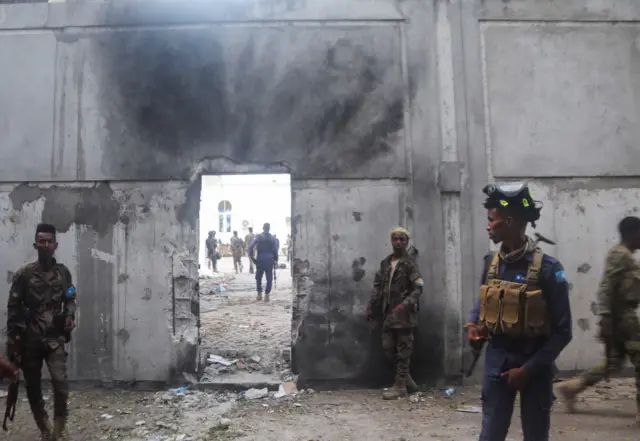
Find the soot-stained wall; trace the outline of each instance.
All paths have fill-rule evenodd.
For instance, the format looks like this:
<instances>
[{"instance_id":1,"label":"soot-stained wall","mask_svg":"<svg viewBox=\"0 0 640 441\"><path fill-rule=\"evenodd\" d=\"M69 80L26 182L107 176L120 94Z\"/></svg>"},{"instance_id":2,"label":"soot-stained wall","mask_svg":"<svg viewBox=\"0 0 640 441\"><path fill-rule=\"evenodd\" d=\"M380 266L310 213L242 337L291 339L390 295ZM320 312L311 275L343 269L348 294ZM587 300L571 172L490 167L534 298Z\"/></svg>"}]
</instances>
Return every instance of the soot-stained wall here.
<instances>
[{"instance_id":1,"label":"soot-stained wall","mask_svg":"<svg viewBox=\"0 0 640 441\"><path fill-rule=\"evenodd\" d=\"M445 346L445 315L452 330L458 325L459 305L444 297L442 221L438 183L440 131L433 44L436 3L413 1L295 1L265 3L248 0L225 9L218 4L170 2L153 3L123 2L22 5L2 9L4 29L30 29L28 33L0 35L0 55L12 60L0 74L0 104L0 121L5 121L0 172L6 182L3 203L6 216L0 233L14 241L6 260L7 271L28 260L33 227L40 220L53 222L61 231L60 259L70 263L81 293L79 327L72 355L72 378L163 381L182 371L195 369L198 336L197 225L201 173L289 171L292 175L295 299L292 328L294 367L304 380L354 380L380 371L379 330L368 328L362 318L376 268L389 250L388 231L398 223L412 228L427 288L421 314L429 323L418 331L417 377L434 378L444 375L444 357L459 358L459 346Z\"/></svg>"},{"instance_id":2,"label":"soot-stained wall","mask_svg":"<svg viewBox=\"0 0 640 441\"><path fill-rule=\"evenodd\" d=\"M404 97L400 32L397 26L378 27L354 26L347 28L308 25L304 27L207 27L118 30L74 35L77 40L70 43L86 54L86 75L95 75L97 114L105 122L91 138L102 146L101 173L119 179L142 177L153 179L188 178L194 163L200 159L222 157L238 162L287 164L297 178L405 176L403 135L404 119Z\"/></svg>"}]
</instances>

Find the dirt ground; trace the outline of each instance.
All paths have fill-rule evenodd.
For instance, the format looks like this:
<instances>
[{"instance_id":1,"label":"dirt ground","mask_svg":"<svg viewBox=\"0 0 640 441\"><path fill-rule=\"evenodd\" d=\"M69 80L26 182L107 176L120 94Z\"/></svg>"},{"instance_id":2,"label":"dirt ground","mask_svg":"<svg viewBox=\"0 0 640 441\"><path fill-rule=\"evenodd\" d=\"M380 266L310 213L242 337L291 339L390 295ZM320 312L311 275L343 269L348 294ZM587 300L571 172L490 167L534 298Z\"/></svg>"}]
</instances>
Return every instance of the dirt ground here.
<instances>
[{"instance_id":1,"label":"dirt ground","mask_svg":"<svg viewBox=\"0 0 640 441\"><path fill-rule=\"evenodd\" d=\"M184 393L166 392L148 393L101 390L73 392L70 401L70 426L73 441L111 440L128 441L399 441L437 440L444 441L477 441L481 414L460 412L464 410L475 412L479 403L479 388L475 387L459 388L452 398L445 398L439 390L423 392L394 402L385 402L380 399L380 391L365 390L324 392L300 391L297 395L275 398L273 393L261 399L247 400L243 394L190 391ZM630 441L640 439L640 429L634 426L633 382L629 379L620 379L588 391L582 396L579 414L565 415L560 405L554 406L551 440L566 441ZM12 441L34 441L37 437L26 402L20 402L16 418L6 439ZM517 408L508 441L522 440Z\"/></svg>"},{"instance_id":2,"label":"dirt ground","mask_svg":"<svg viewBox=\"0 0 640 441\"><path fill-rule=\"evenodd\" d=\"M218 273L211 277L204 277L200 279L201 307L201 332L203 352L221 356L230 361L236 361L233 365L227 366L216 364L209 366L205 372L204 382L229 381L234 376L248 382L279 381L287 369L286 352L291 340L291 322L292 288L290 268L277 269L277 279L269 302L256 302L255 275L248 274L249 268L248 259L244 258L244 273L234 274L232 259L226 256L218 262ZM267 283L263 278L263 287Z\"/></svg>"}]
</instances>

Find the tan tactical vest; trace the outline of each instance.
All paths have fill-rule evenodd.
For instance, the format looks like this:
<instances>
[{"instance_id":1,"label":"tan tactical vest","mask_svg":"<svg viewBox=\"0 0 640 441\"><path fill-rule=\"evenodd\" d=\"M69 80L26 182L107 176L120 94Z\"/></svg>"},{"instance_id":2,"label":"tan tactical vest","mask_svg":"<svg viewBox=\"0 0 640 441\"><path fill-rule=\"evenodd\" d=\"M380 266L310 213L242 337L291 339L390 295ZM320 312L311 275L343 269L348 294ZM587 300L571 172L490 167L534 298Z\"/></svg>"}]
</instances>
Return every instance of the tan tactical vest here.
<instances>
[{"instance_id":1,"label":"tan tactical vest","mask_svg":"<svg viewBox=\"0 0 640 441\"><path fill-rule=\"evenodd\" d=\"M529 338L547 335L550 333L550 320L547 304L543 297L539 282L543 253L539 247L533 251L533 258L528 270L525 283L511 282L498 279L500 258L498 252L494 255L487 271L487 283L481 286L480 301L480 321L492 335L505 334L510 337L519 338Z\"/></svg>"}]
</instances>

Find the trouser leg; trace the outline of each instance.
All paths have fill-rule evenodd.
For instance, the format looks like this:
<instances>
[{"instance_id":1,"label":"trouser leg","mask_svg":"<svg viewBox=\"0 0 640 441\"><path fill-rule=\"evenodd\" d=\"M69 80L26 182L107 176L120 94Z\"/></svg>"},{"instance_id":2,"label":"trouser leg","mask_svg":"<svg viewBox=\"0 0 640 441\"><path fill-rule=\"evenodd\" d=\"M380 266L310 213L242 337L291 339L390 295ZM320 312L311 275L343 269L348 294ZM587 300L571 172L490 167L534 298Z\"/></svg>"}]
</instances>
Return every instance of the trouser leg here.
<instances>
[{"instance_id":1,"label":"trouser leg","mask_svg":"<svg viewBox=\"0 0 640 441\"><path fill-rule=\"evenodd\" d=\"M22 368L26 385L26 389L27 397L33 416L38 427L43 434L50 432L50 428L49 417L45 409L45 405L42 394L41 376L42 364L45 354L43 344L39 342L32 344L26 343L22 357Z\"/></svg>"},{"instance_id":2,"label":"trouser leg","mask_svg":"<svg viewBox=\"0 0 640 441\"><path fill-rule=\"evenodd\" d=\"M513 412L515 397L515 391L508 386L506 380L502 377L490 375L485 375L483 382L482 395L482 406L483 410L482 427L478 441L505 441L510 425Z\"/></svg>"},{"instance_id":3,"label":"trouser leg","mask_svg":"<svg viewBox=\"0 0 640 441\"><path fill-rule=\"evenodd\" d=\"M553 373L549 370L531 378L526 387L520 392L521 402L521 416L523 435L523 441L549 441L549 435L551 409L553 402Z\"/></svg>"}]
</instances>

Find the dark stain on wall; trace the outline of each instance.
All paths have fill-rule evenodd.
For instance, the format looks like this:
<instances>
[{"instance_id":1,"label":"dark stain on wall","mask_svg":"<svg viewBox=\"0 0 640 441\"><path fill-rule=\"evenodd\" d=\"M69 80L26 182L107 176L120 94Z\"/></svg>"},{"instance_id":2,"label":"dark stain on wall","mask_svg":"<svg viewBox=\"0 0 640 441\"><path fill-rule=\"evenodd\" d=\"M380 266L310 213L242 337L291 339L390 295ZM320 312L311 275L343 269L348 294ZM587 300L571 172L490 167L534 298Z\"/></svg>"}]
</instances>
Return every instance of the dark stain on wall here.
<instances>
[{"instance_id":1,"label":"dark stain on wall","mask_svg":"<svg viewBox=\"0 0 640 441\"><path fill-rule=\"evenodd\" d=\"M404 127L404 92L398 31L393 28L357 28L347 31L341 29L226 27L126 30L91 35L99 67L99 81L109 140L104 172L112 176L186 177L193 163L206 156L226 156L236 161L271 162L275 159L290 164L295 175L324 177L348 175L360 170L369 172L383 158L380 170L388 173L390 164L404 172L403 147L397 135Z\"/></svg>"},{"instance_id":2,"label":"dark stain on wall","mask_svg":"<svg viewBox=\"0 0 640 441\"><path fill-rule=\"evenodd\" d=\"M41 221L53 224L59 232L67 232L72 224L89 226L96 232L101 235L107 234L112 226L119 222L120 204L113 196L113 192L109 184L104 182L91 187L62 187L58 186L40 187L24 183L17 186L9 195L13 208L18 211L27 203L31 203L41 198L45 199Z\"/></svg>"},{"instance_id":3,"label":"dark stain on wall","mask_svg":"<svg viewBox=\"0 0 640 441\"><path fill-rule=\"evenodd\" d=\"M585 274L589 272L591 268L591 265L585 262L586 263L581 264L577 269L578 273L582 273Z\"/></svg>"},{"instance_id":4,"label":"dark stain on wall","mask_svg":"<svg viewBox=\"0 0 640 441\"><path fill-rule=\"evenodd\" d=\"M363 256L359 258L353 260L352 265L352 277L354 281L358 282L363 279L364 275L365 275L365 271L363 267L366 262L366 260Z\"/></svg>"},{"instance_id":5,"label":"dark stain on wall","mask_svg":"<svg viewBox=\"0 0 640 441\"><path fill-rule=\"evenodd\" d=\"M586 318L581 318L577 320L577 324L578 326L581 330L586 332L586 331L590 330L590 323L588 319Z\"/></svg>"}]
</instances>

